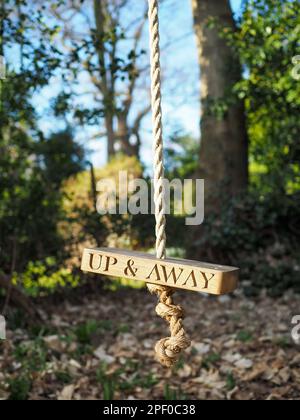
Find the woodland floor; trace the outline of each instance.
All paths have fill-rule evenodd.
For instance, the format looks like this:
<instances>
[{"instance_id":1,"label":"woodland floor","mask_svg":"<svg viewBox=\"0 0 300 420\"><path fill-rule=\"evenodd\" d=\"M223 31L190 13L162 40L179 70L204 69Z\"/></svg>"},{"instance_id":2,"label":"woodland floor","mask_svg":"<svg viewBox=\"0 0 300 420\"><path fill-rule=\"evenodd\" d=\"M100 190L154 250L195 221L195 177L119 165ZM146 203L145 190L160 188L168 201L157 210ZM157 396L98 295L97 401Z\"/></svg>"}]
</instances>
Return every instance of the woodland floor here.
<instances>
[{"instance_id":1,"label":"woodland floor","mask_svg":"<svg viewBox=\"0 0 300 420\"><path fill-rule=\"evenodd\" d=\"M251 299L240 296L217 298L207 298L195 293L176 293L176 299L186 310L185 325L193 341L192 346L172 371L158 366L153 357L153 347L156 340L163 337L167 330L163 321L157 318L154 311L155 299L144 290L125 289L117 291L90 292L80 297L84 293L71 294L68 299L52 298L39 301L38 306L45 319L45 328L22 328L22 319L16 314L9 319L8 325L7 340L0 342L0 399L76 399L166 399L300 399L300 348L291 339L291 318L300 311L300 297L287 293L283 298L275 300L265 297Z\"/></svg>"}]
</instances>

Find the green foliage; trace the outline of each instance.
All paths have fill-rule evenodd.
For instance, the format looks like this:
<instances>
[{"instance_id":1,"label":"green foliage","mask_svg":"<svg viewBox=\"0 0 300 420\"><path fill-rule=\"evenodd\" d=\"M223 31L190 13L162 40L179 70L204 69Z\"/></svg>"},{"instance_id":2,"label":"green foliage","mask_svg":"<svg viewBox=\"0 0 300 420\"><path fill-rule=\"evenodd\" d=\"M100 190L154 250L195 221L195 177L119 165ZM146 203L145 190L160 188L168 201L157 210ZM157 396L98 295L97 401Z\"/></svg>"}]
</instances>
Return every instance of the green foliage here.
<instances>
[{"instance_id":1,"label":"green foliage","mask_svg":"<svg viewBox=\"0 0 300 420\"><path fill-rule=\"evenodd\" d=\"M139 367L137 363L130 360L127 360L124 368L118 369L112 373L108 374L107 371L107 367L104 363L100 365L96 372L96 378L98 382L102 385L103 395L103 400L110 400L114 399L115 393L118 391L131 391L138 387L146 389L150 389L154 386L159 382L152 373L146 373L145 375L141 375L139 371L140 365Z\"/></svg>"},{"instance_id":2,"label":"green foliage","mask_svg":"<svg viewBox=\"0 0 300 420\"><path fill-rule=\"evenodd\" d=\"M181 389L175 390L177 389L172 388L169 384L166 384L164 387L164 392L163 399L167 401L170 401L175 400L173 401L185 400L187 399L185 395L183 394Z\"/></svg>"},{"instance_id":3,"label":"green foliage","mask_svg":"<svg viewBox=\"0 0 300 420\"><path fill-rule=\"evenodd\" d=\"M55 258L48 257L45 261L29 262L24 272L20 275L15 273L13 277L13 284L22 286L28 294L35 297L40 294L53 292L60 288L71 287L77 287L81 279L78 276L74 275L70 269L64 268L57 269L57 262Z\"/></svg>"},{"instance_id":4,"label":"green foliage","mask_svg":"<svg viewBox=\"0 0 300 420\"><path fill-rule=\"evenodd\" d=\"M226 382L226 386L228 390L228 391L232 391L236 386L236 381L232 373L228 373L227 375Z\"/></svg>"},{"instance_id":5,"label":"green foliage","mask_svg":"<svg viewBox=\"0 0 300 420\"><path fill-rule=\"evenodd\" d=\"M18 129L3 127L0 142L1 153L0 158L1 171L0 176L0 246L5 252L1 253L0 260L1 269L6 272L13 270L23 270L28 260L42 258L52 254L56 254L62 243L57 230L57 225L62 216L60 205L60 193L48 184L43 170L34 158L34 152L36 144Z\"/></svg>"},{"instance_id":6,"label":"green foliage","mask_svg":"<svg viewBox=\"0 0 300 420\"><path fill-rule=\"evenodd\" d=\"M297 75L296 58L299 54L300 20L300 5L298 0L283 1L279 0L249 0L244 2L243 13L239 20L235 32L227 27L221 27L217 21L213 19L209 21L209 26L218 26L222 37L226 38L232 47L233 52L238 56L243 69L243 78L235 85L233 90L228 90L225 97L207 103L207 111L219 118L223 118L229 107L239 99L244 101L246 111L249 142L250 172L250 181L252 189L270 193L276 190L282 193L292 194L300 189L300 148L298 139L300 130L299 114L300 110L300 84Z\"/></svg>"},{"instance_id":7,"label":"green foliage","mask_svg":"<svg viewBox=\"0 0 300 420\"><path fill-rule=\"evenodd\" d=\"M52 42L52 37L58 27L45 24L42 11L35 3L22 0L8 0L1 3L1 26L0 55L10 57L6 60L7 66L6 73L6 80L0 80L1 90L0 118L1 122L1 141L8 136L12 140L11 149L18 144L22 149L28 142L28 129L34 130L31 134L35 134L37 140L41 134L37 126L37 116L31 101L33 93L38 92L46 86L61 62L61 53Z\"/></svg>"},{"instance_id":8,"label":"green foliage","mask_svg":"<svg viewBox=\"0 0 300 420\"><path fill-rule=\"evenodd\" d=\"M255 275L251 280L251 286L245 286L244 290L246 295L257 295L262 287L268 289L269 296L274 297L280 297L288 289L292 288L295 292L300 293L299 280L299 274L296 263L297 254L289 256L283 256L284 259L279 259L273 267L268 264L264 259L258 259L258 262L253 261L249 262L245 272L255 271Z\"/></svg>"},{"instance_id":9,"label":"green foliage","mask_svg":"<svg viewBox=\"0 0 300 420\"><path fill-rule=\"evenodd\" d=\"M101 217L95 207L95 197L91 189L91 172L85 171L77 174L67 180L64 184L63 189L65 196L63 205L69 219L75 221L71 229L76 231L76 239L79 244L83 240L85 243L88 237L91 242L100 246L108 241L115 246L135 248L139 242L138 232L143 231L137 227L144 222L145 217L135 218L129 215L109 214ZM94 171L96 185L100 180L109 179L116 183L116 192L117 202L119 202L119 175L120 171L127 171L128 177L141 178L143 173L141 164L136 157L130 157L118 155L102 168ZM136 224L132 220L142 220ZM96 201L100 198L97 194Z\"/></svg>"},{"instance_id":10,"label":"green foliage","mask_svg":"<svg viewBox=\"0 0 300 420\"><path fill-rule=\"evenodd\" d=\"M108 290L116 292L116 291L129 288L132 289L141 289L145 287L145 283L141 281L133 280L125 278L117 277L119 278L112 278L110 282L105 283L104 287L104 290Z\"/></svg>"},{"instance_id":11,"label":"green foliage","mask_svg":"<svg viewBox=\"0 0 300 420\"><path fill-rule=\"evenodd\" d=\"M30 261L42 260L52 254L61 260L64 255L64 240L59 231L59 225L65 217L61 204L62 196L59 187L63 179L81 170L83 166L83 150L75 143L70 131L57 133L46 139L38 126L38 116L31 102L32 95L47 85L61 64L61 54L52 40L59 28L44 19L43 8L34 3L23 0L10 0L2 3L1 9L3 32L1 32L1 55L5 55L8 50L15 61L7 60L7 72L6 79L1 81L1 97L0 118L1 122L0 141L0 246L1 251L0 260L1 270L8 274L15 271L22 272Z\"/></svg>"},{"instance_id":12,"label":"green foliage","mask_svg":"<svg viewBox=\"0 0 300 420\"><path fill-rule=\"evenodd\" d=\"M66 385L71 383L72 381L72 377L69 373L69 372L62 371L58 371L54 373L56 374L55 375L56 379L58 382Z\"/></svg>"},{"instance_id":13,"label":"green foliage","mask_svg":"<svg viewBox=\"0 0 300 420\"><path fill-rule=\"evenodd\" d=\"M6 123L1 127L0 138L0 164L1 168L0 179L0 247L5 251L0 254L1 269L5 272L22 271L25 267L28 261L45 258L49 255L62 256L64 242L59 230L59 225L65 218L62 206L62 194L59 188L62 178L73 174L81 168L83 155L82 151L75 143L69 133L59 133L46 140L36 130L33 138L29 129L33 122L25 112L26 120L22 120L23 126L20 126L18 110L22 112L27 103L25 99L19 102L14 114L10 116L11 106L3 108L0 113ZM64 143L66 143L66 154L61 154ZM28 98L30 86L28 84L27 89ZM11 86L7 82L4 86ZM19 87L14 86L17 92Z\"/></svg>"},{"instance_id":14,"label":"green foliage","mask_svg":"<svg viewBox=\"0 0 300 420\"><path fill-rule=\"evenodd\" d=\"M299 270L298 272L300 229L299 222L300 194L284 197L279 194L258 195L253 193L235 199L228 203L219 214L209 214L202 229L201 237L196 238L193 252L195 256L201 249L201 257L211 260L213 259L225 264L229 263L241 267L241 279L245 281L244 290L248 295L257 295L261 289L267 289L269 294L273 296L279 296L289 287L299 292Z\"/></svg>"},{"instance_id":15,"label":"green foliage","mask_svg":"<svg viewBox=\"0 0 300 420\"><path fill-rule=\"evenodd\" d=\"M52 134L48 139L44 139L39 145L40 155L45 168L45 177L51 185L53 185L59 188L64 181L73 175L78 173L84 169L84 162L85 154L83 149L79 144L75 142L71 130L68 130Z\"/></svg>"},{"instance_id":16,"label":"green foliage","mask_svg":"<svg viewBox=\"0 0 300 420\"><path fill-rule=\"evenodd\" d=\"M33 380L36 376L36 373L44 371L47 365L47 351L43 341L40 337L36 337L34 340L19 344L15 349L14 352L15 359L20 363L20 368L21 374L16 376L9 380L10 400L27 400L31 389Z\"/></svg>"},{"instance_id":17,"label":"green foliage","mask_svg":"<svg viewBox=\"0 0 300 420\"><path fill-rule=\"evenodd\" d=\"M39 372L44 370L46 366L47 362L47 351L44 343L41 337L36 337L34 340L27 343L18 345L15 350L15 356L16 360L22 364L22 370L30 374L34 372Z\"/></svg>"},{"instance_id":18,"label":"green foliage","mask_svg":"<svg viewBox=\"0 0 300 420\"><path fill-rule=\"evenodd\" d=\"M111 325L109 321L106 324L105 320L101 325L96 321L94 320L89 320L91 321L88 321L84 324L78 326L75 331L76 336L79 343L84 344L91 344L92 338L97 332L100 329L104 327L104 329L109 329L110 325Z\"/></svg>"},{"instance_id":19,"label":"green foliage","mask_svg":"<svg viewBox=\"0 0 300 420\"><path fill-rule=\"evenodd\" d=\"M38 336L34 336L33 340L21 343L14 348L14 355L15 359L20 365L20 370L21 374L15 376L8 382L10 394L9 400L27 400L34 380L37 376L37 374L46 370L48 361L48 355L46 347L42 338L39 334Z\"/></svg>"},{"instance_id":20,"label":"green foliage","mask_svg":"<svg viewBox=\"0 0 300 420\"><path fill-rule=\"evenodd\" d=\"M253 337L252 333L246 330L241 330L237 335L237 340L242 341L240 342L246 343L252 341Z\"/></svg>"},{"instance_id":21,"label":"green foliage","mask_svg":"<svg viewBox=\"0 0 300 420\"><path fill-rule=\"evenodd\" d=\"M23 401L28 399L29 393L31 389L32 383L32 381L28 375L20 375L22 376L17 376L9 381L10 400L15 400Z\"/></svg>"},{"instance_id":22,"label":"green foliage","mask_svg":"<svg viewBox=\"0 0 300 420\"><path fill-rule=\"evenodd\" d=\"M247 3L237 31L232 34L223 34L230 39L244 66L245 72L245 77L235 88L237 96L245 100L247 114L251 161L265 168L262 172L252 177L253 186L266 192L279 191L290 194L300 190L300 149L299 142L300 122L299 118L300 106L300 82L294 78L292 73L295 66L292 58L299 54L300 23L300 4L298 0L285 1L277 0L251 0Z\"/></svg>"},{"instance_id":23,"label":"green foliage","mask_svg":"<svg viewBox=\"0 0 300 420\"><path fill-rule=\"evenodd\" d=\"M216 353L211 353L205 357L202 364L204 366L202 367L208 368L212 365L214 365L221 360L221 358L220 354Z\"/></svg>"},{"instance_id":24,"label":"green foliage","mask_svg":"<svg viewBox=\"0 0 300 420\"><path fill-rule=\"evenodd\" d=\"M282 336L274 340L277 345L282 349L285 350L291 347L291 339L290 337Z\"/></svg>"},{"instance_id":25,"label":"green foliage","mask_svg":"<svg viewBox=\"0 0 300 420\"><path fill-rule=\"evenodd\" d=\"M70 132L57 133L48 139L44 139L40 132L28 130L35 125L35 116L27 111L31 85L27 85L25 95L16 105L10 104L1 110L1 119L5 121L1 128L0 137L0 164L1 168L0 179L0 247L5 251L0 254L1 269L5 272L18 271L24 270L28 260L44 259L49 255L54 255L61 259L64 252L63 247L64 241L59 231L59 224L66 218L62 206L62 194L59 187L65 177L72 175L82 168L83 151L74 141ZM18 93L19 89L12 81L4 84L4 91L13 87ZM13 115L11 113L11 106L15 106Z\"/></svg>"},{"instance_id":26,"label":"green foliage","mask_svg":"<svg viewBox=\"0 0 300 420\"><path fill-rule=\"evenodd\" d=\"M106 366L102 364L97 370L96 373L96 377L97 381L101 384L102 388L103 396L103 400L113 400L114 398L115 393L117 384L116 383L115 375L107 375L106 372Z\"/></svg>"},{"instance_id":27,"label":"green foliage","mask_svg":"<svg viewBox=\"0 0 300 420\"><path fill-rule=\"evenodd\" d=\"M165 163L166 177L169 179L179 178L180 179L186 179L192 177L195 173L198 167L199 155L199 143L195 139L188 135L185 135L177 131L168 141L166 149L166 156Z\"/></svg>"}]
</instances>

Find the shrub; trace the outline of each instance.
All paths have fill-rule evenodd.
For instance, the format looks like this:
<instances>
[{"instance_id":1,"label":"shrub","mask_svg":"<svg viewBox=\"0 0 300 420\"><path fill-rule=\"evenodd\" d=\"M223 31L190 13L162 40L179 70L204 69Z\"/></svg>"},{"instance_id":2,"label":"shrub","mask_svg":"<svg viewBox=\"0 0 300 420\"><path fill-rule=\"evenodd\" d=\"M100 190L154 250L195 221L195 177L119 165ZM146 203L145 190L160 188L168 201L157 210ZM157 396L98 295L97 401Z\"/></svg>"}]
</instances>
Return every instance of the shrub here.
<instances>
[{"instance_id":1,"label":"shrub","mask_svg":"<svg viewBox=\"0 0 300 420\"><path fill-rule=\"evenodd\" d=\"M55 259L50 257L43 261L29 262L25 271L21 274L14 273L13 282L16 285L20 285L31 296L35 297L41 294L50 293L55 291L60 288L69 287L75 287L80 283L80 278L72 273L71 269L65 268L57 268L57 263Z\"/></svg>"},{"instance_id":2,"label":"shrub","mask_svg":"<svg viewBox=\"0 0 300 420\"><path fill-rule=\"evenodd\" d=\"M299 264L300 216L299 212L300 206L300 194L284 197L273 194L261 196L250 192L247 196L242 196L233 200L218 214L210 214L194 237L193 244L189 251L192 257L201 258L216 262L235 265L241 268L241 277L244 282L244 291L249 295L257 295L261 289L267 289L269 294L273 296L279 296L287 289L291 288L300 293L299 276Z\"/></svg>"}]
</instances>

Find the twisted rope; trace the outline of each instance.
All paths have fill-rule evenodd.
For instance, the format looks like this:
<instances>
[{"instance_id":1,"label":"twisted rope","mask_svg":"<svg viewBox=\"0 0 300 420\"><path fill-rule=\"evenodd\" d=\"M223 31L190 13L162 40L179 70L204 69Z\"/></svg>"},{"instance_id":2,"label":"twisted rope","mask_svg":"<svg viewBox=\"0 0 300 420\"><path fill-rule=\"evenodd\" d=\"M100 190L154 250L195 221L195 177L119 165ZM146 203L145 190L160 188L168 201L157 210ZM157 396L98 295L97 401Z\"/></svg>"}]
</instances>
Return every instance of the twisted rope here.
<instances>
[{"instance_id":1,"label":"twisted rope","mask_svg":"<svg viewBox=\"0 0 300 420\"><path fill-rule=\"evenodd\" d=\"M154 195L156 226L156 257L163 260L166 256L166 225L164 191L164 171L163 148L162 125L161 94L161 72L160 61L158 4L158 0L148 0L149 6L150 39L151 61L151 89L152 107L154 159ZM182 308L174 304L172 296L174 292L171 288L149 284L147 284L149 291L158 296L159 302L156 308L156 313L170 324L170 337L162 339L155 345L156 356L160 363L167 367L173 366L179 358L180 352L190 346L190 341L183 328L183 320L184 316Z\"/></svg>"}]
</instances>

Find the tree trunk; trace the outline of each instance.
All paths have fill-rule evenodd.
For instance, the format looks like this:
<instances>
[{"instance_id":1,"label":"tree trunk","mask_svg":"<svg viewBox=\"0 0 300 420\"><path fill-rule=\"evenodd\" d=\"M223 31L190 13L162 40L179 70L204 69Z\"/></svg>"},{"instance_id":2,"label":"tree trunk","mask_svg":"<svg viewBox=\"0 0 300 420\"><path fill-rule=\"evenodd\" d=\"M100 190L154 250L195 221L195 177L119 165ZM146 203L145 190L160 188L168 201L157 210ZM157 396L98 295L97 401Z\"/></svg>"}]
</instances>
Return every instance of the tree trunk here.
<instances>
[{"instance_id":1,"label":"tree trunk","mask_svg":"<svg viewBox=\"0 0 300 420\"><path fill-rule=\"evenodd\" d=\"M130 144L130 128L128 127L127 116L125 113L120 113L118 116L118 128L117 132L116 137L120 145L120 150L124 155L131 156L138 156L138 153L134 146Z\"/></svg>"},{"instance_id":2,"label":"tree trunk","mask_svg":"<svg viewBox=\"0 0 300 420\"><path fill-rule=\"evenodd\" d=\"M95 45L98 57L99 70L100 78L98 86L103 96L104 112L105 124L107 136L107 149L108 161L115 155L115 140L113 123L114 109L113 101L115 92L114 93L114 88L108 75L108 66L106 62L104 38L105 40L105 18L102 0L94 0L94 12L96 27L97 44Z\"/></svg>"},{"instance_id":3,"label":"tree trunk","mask_svg":"<svg viewBox=\"0 0 300 420\"><path fill-rule=\"evenodd\" d=\"M90 161L90 166L91 184L91 195L94 207L94 211L97 212L97 185L96 176L93 164Z\"/></svg>"},{"instance_id":4,"label":"tree trunk","mask_svg":"<svg viewBox=\"0 0 300 420\"><path fill-rule=\"evenodd\" d=\"M217 105L233 97L232 88L241 78L241 67L238 59L225 39L220 36L220 25L234 30L235 26L229 0L192 0L195 28L198 48L201 73L201 132L200 165L199 171L201 178L205 179L206 201L206 209L219 209L223 202L222 197L226 200L247 188L248 180L248 145L244 107L243 103L236 101L228 101L228 106L223 113L217 115L212 110L212 104ZM208 25L211 18L217 21L214 26Z\"/></svg>"},{"instance_id":5,"label":"tree trunk","mask_svg":"<svg viewBox=\"0 0 300 420\"><path fill-rule=\"evenodd\" d=\"M113 117L110 113L110 111L105 111L105 122L107 137L107 158L109 162L113 156L114 157L116 152L115 149L115 135L113 127Z\"/></svg>"}]
</instances>

